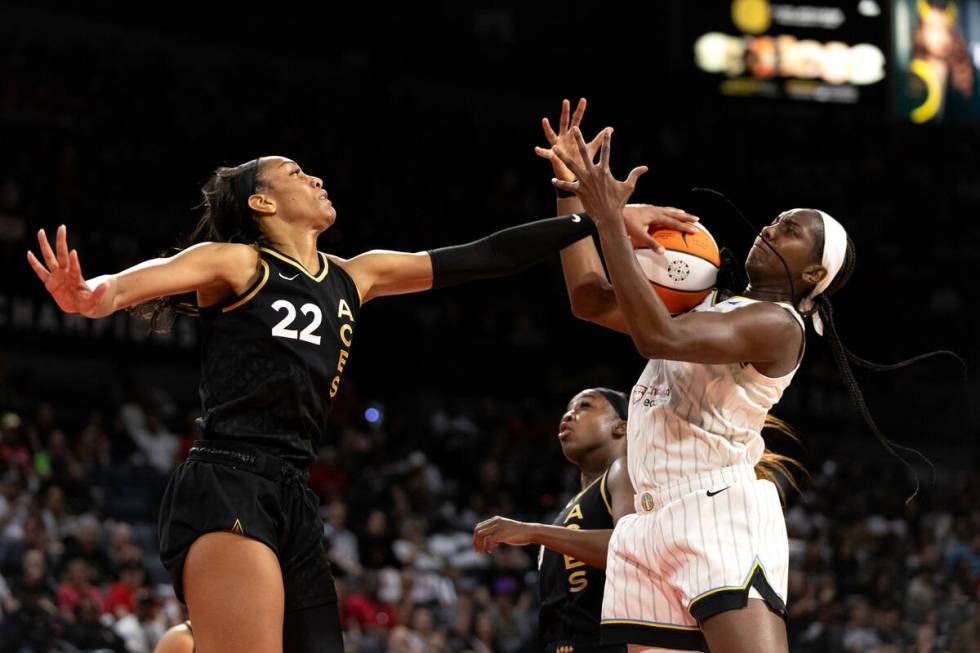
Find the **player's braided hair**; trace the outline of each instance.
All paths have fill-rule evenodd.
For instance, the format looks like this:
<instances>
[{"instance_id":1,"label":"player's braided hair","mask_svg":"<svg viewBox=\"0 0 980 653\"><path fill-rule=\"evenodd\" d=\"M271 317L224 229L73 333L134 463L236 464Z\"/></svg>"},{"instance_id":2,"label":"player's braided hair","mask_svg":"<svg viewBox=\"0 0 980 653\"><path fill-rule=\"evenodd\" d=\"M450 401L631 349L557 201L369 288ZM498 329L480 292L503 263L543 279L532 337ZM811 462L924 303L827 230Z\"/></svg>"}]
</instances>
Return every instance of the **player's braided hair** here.
<instances>
[{"instance_id":1,"label":"player's braided hair","mask_svg":"<svg viewBox=\"0 0 980 653\"><path fill-rule=\"evenodd\" d=\"M898 452L906 451L922 459L929 467L934 479L935 469L931 461L918 450L892 442L881 432L874 419L851 367L851 363L875 371L889 371L903 368L924 359L939 355L953 356L966 370L966 363L957 353L947 350L938 350L922 354L891 364L878 364L856 355L843 344L834 324L832 306L829 298L848 281L856 265L856 253L853 241L848 235L844 260L836 275L823 293L814 298L814 309L819 315L823 323L826 336L839 371L857 409L875 436L888 452L900 460L912 473L915 480L915 489L908 502L917 495L919 488L919 478L912 464ZM723 194L712 189L694 188L695 192L702 192L720 199L760 236L763 241L782 263L785 270L789 294L797 302L792 276L783 256L738 208L732 201ZM822 223L820 229L819 247L815 247L815 252L823 252L823 236Z\"/></svg>"},{"instance_id":2,"label":"player's braided hair","mask_svg":"<svg viewBox=\"0 0 980 653\"><path fill-rule=\"evenodd\" d=\"M197 224L179 246L163 252L161 256L171 256L196 243L205 242L220 242L265 245L272 244L260 228L255 217L245 218L252 213L244 203L251 191L269 187L261 175L261 168L259 158L239 165L218 167L201 188L202 202L194 208L203 208L203 212ZM154 331L166 331L171 325L176 314L198 316L198 307L192 294L157 298L135 306L130 310L149 321L150 329Z\"/></svg>"},{"instance_id":3,"label":"player's braided hair","mask_svg":"<svg viewBox=\"0 0 980 653\"><path fill-rule=\"evenodd\" d=\"M842 379L857 409L872 432L886 450L901 461L912 473L915 480L915 489L907 502L916 496L920 487L918 475L911 464L899 451L908 452L922 459L929 467L934 481L935 469L930 459L916 449L895 443L887 438L878 427L864 398L863 393L851 367L851 363L873 371L890 371L906 367L921 360L938 355L948 355L953 357L966 367L963 359L955 353L947 350L938 350L922 354L891 364L881 364L870 361L855 354L844 345L836 328L832 304L829 297L844 285L853 272L856 264L856 255L853 241L848 237L844 260L838 273L825 291L814 299L814 305L824 325L825 334Z\"/></svg>"}]
</instances>

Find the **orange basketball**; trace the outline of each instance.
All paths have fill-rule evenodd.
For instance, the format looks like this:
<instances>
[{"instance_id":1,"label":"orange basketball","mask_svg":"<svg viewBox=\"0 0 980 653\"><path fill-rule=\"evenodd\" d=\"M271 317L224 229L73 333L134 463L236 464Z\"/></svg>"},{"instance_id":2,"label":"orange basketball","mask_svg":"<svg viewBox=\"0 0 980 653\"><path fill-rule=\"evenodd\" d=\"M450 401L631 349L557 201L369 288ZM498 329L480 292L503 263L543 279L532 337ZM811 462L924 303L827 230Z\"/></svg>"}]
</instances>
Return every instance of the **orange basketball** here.
<instances>
[{"instance_id":1,"label":"orange basketball","mask_svg":"<svg viewBox=\"0 0 980 653\"><path fill-rule=\"evenodd\" d=\"M714 239L703 225L696 223L699 232L691 234L671 229L662 228L651 230L651 236L666 249L666 255L659 255L649 248L641 246L636 249L636 255L640 266L669 311L673 314L682 313L700 304L710 293L715 286L720 265L719 249Z\"/></svg>"}]
</instances>

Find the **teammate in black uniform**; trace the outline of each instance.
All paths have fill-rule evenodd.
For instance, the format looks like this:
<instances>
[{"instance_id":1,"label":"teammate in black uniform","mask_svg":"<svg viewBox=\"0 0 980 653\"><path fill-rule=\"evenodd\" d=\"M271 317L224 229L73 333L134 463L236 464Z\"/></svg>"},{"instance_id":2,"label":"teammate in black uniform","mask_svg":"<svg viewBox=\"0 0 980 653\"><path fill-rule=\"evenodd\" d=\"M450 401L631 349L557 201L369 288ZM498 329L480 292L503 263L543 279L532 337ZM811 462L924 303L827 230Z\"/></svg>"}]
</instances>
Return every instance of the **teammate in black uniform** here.
<instances>
[{"instance_id":1,"label":"teammate in black uniform","mask_svg":"<svg viewBox=\"0 0 980 653\"><path fill-rule=\"evenodd\" d=\"M539 558L541 607L539 617L539 637L542 648L547 653L618 653L627 650L622 646L599 647L599 630L608 543L616 523L621 516L634 512L633 493L626 467L626 422L628 407L626 397L621 393L604 388L582 390L571 400L560 424L558 435L565 457L580 469L582 490L569 501L552 525L519 522L498 516L480 523L473 532L476 551L489 553L498 544L525 545L542 544Z\"/></svg>"}]
</instances>

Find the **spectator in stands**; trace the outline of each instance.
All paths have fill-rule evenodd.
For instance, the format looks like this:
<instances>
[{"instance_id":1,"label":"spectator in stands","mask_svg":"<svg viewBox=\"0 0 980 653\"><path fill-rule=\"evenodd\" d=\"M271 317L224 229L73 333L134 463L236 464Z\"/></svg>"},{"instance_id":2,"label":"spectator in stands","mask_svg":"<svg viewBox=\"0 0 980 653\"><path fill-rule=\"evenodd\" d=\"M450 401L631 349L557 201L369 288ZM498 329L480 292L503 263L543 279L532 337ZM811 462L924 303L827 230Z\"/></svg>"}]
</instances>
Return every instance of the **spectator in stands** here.
<instances>
[{"instance_id":1,"label":"spectator in stands","mask_svg":"<svg viewBox=\"0 0 980 653\"><path fill-rule=\"evenodd\" d=\"M166 428L154 412L145 412L138 404L130 403L122 407L121 414L127 432L140 449L149 464L162 474L167 474L173 469L180 447L180 438Z\"/></svg>"},{"instance_id":2,"label":"spectator in stands","mask_svg":"<svg viewBox=\"0 0 980 653\"><path fill-rule=\"evenodd\" d=\"M347 513L347 506L341 499L335 499L326 506L325 536L329 544L328 554L332 563L338 567L345 574L355 576L359 575L362 570L359 559L358 538L346 527Z\"/></svg>"},{"instance_id":3,"label":"spectator in stands","mask_svg":"<svg viewBox=\"0 0 980 653\"><path fill-rule=\"evenodd\" d=\"M71 532L72 521L67 513L65 503L65 494L63 488L58 485L49 485L45 493L44 507L41 514L42 519L49 536L55 540L60 542Z\"/></svg>"},{"instance_id":4,"label":"spectator in stands","mask_svg":"<svg viewBox=\"0 0 980 653\"><path fill-rule=\"evenodd\" d=\"M358 539L360 563L368 569L380 569L386 567L399 567L400 564L392 549L393 539L390 533L386 514L382 510L374 509L369 512L365 525L364 532Z\"/></svg>"},{"instance_id":5,"label":"spectator in stands","mask_svg":"<svg viewBox=\"0 0 980 653\"><path fill-rule=\"evenodd\" d=\"M102 528L98 518L93 514L89 513L80 516L76 523L74 533L66 538L62 562L67 562L79 558L83 559L89 564L92 581L98 584L107 578L111 565L102 542Z\"/></svg>"},{"instance_id":6,"label":"spectator in stands","mask_svg":"<svg viewBox=\"0 0 980 653\"><path fill-rule=\"evenodd\" d=\"M153 593L146 589L140 589L136 597L136 610L120 618L114 625L115 632L124 640L127 653L152 653L153 649L163 636L167 629L160 616L157 600Z\"/></svg>"},{"instance_id":7,"label":"spectator in stands","mask_svg":"<svg viewBox=\"0 0 980 653\"><path fill-rule=\"evenodd\" d=\"M101 611L99 604L90 598L84 596L75 607L75 621L67 627L64 638L75 646L86 651L93 650L103 651L107 649L117 653L128 653L122 638L114 632L112 628L106 626L100 621Z\"/></svg>"},{"instance_id":8,"label":"spectator in stands","mask_svg":"<svg viewBox=\"0 0 980 653\"><path fill-rule=\"evenodd\" d=\"M136 598L139 590L143 588L145 583L145 572L141 563L134 561L126 562L119 570L117 581L110 586L105 602L104 610L118 619L136 612Z\"/></svg>"},{"instance_id":9,"label":"spectator in stands","mask_svg":"<svg viewBox=\"0 0 980 653\"><path fill-rule=\"evenodd\" d=\"M83 557L70 558L63 573L63 581L57 591L58 606L64 618L70 622L74 617L75 608L82 599L87 597L92 599L98 606L101 614L103 603L103 598L98 588L91 583L92 573L90 565Z\"/></svg>"},{"instance_id":10,"label":"spectator in stands","mask_svg":"<svg viewBox=\"0 0 980 653\"><path fill-rule=\"evenodd\" d=\"M5 605L4 619L0 627L0 653L20 653L26 651L46 653L52 649L56 635L60 633L64 625L61 620L58 610L48 596L34 587L23 583L17 590L12 601Z\"/></svg>"}]
</instances>

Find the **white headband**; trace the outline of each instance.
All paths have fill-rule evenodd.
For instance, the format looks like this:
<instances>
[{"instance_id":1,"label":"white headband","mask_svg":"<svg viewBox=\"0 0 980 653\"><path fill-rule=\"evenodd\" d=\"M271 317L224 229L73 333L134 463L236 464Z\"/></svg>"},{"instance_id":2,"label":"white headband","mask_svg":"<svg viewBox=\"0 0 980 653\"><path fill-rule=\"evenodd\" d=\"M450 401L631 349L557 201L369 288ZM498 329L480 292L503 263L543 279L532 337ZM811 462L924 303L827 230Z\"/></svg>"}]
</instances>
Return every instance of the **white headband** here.
<instances>
[{"instance_id":1,"label":"white headband","mask_svg":"<svg viewBox=\"0 0 980 653\"><path fill-rule=\"evenodd\" d=\"M830 215L820 210L815 210L822 218L824 230L824 242L822 256L822 265L828 273L800 303L799 308L800 312L804 314L809 313L815 330L818 335L823 335L823 324L818 312L814 310L814 299L825 291L839 272L845 257L847 246L847 233L841 224Z\"/></svg>"}]
</instances>

